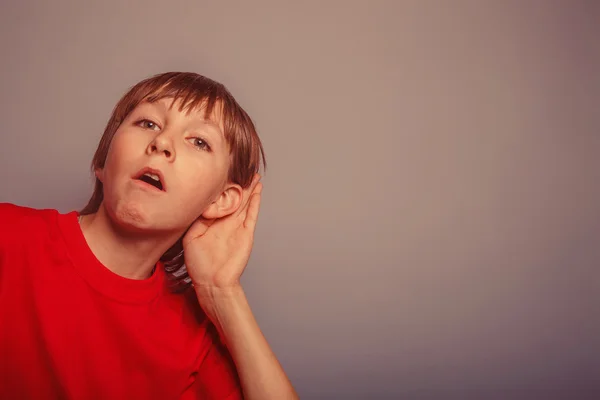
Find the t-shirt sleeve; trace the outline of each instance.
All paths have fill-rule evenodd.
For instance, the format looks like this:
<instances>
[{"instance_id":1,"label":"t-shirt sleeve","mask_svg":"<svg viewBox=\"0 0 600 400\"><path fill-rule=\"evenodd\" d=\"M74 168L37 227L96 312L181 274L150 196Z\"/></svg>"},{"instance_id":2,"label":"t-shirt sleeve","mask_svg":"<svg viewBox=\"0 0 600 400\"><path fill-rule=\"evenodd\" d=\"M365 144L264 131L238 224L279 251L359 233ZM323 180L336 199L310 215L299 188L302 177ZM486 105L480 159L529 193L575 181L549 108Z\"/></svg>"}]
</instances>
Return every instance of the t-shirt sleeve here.
<instances>
[{"instance_id":1,"label":"t-shirt sleeve","mask_svg":"<svg viewBox=\"0 0 600 400\"><path fill-rule=\"evenodd\" d=\"M194 382L188 389L183 397L185 399L208 399L231 400L243 400L243 394L235 365L226 347L221 343L213 326L209 324L205 338L207 342L208 350L200 363Z\"/></svg>"},{"instance_id":2,"label":"t-shirt sleeve","mask_svg":"<svg viewBox=\"0 0 600 400\"><path fill-rule=\"evenodd\" d=\"M0 203L0 238L6 237L9 233L15 226L19 219L26 215L26 209L9 203Z\"/></svg>"},{"instance_id":3,"label":"t-shirt sleeve","mask_svg":"<svg viewBox=\"0 0 600 400\"><path fill-rule=\"evenodd\" d=\"M199 398L214 398L232 400L243 399L240 383L235 366L226 348L219 342L215 342L210 348L200 367L196 382L198 389Z\"/></svg>"},{"instance_id":4,"label":"t-shirt sleeve","mask_svg":"<svg viewBox=\"0 0 600 400\"><path fill-rule=\"evenodd\" d=\"M0 257L4 251L8 251L21 236L23 236L25 229L22 224L26 217L32 214L35 210L29 208L18 206L8 203L0 203Z\"/></svg>"}]
</instances>

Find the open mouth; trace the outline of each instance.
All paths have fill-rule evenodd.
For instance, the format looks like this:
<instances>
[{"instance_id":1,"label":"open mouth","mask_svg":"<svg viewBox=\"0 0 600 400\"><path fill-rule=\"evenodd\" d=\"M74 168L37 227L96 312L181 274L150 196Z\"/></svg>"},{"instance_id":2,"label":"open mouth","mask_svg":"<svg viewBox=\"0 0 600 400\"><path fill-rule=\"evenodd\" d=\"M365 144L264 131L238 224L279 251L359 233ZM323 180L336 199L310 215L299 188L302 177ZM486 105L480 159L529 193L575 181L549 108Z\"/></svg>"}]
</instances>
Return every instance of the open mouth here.
<instances>
[{"instance_id":1,"label":"open mouth","mask_svg":"<svg viewBox=\"0 0 600 400\"><path fill-rule=\"evenodd\" d=\"M146 183L156 188L161 191L165 191L163 180L159 171L156 171L148 169L145 169L138 173L135 179Z\"/></svg>"}]
</instances>

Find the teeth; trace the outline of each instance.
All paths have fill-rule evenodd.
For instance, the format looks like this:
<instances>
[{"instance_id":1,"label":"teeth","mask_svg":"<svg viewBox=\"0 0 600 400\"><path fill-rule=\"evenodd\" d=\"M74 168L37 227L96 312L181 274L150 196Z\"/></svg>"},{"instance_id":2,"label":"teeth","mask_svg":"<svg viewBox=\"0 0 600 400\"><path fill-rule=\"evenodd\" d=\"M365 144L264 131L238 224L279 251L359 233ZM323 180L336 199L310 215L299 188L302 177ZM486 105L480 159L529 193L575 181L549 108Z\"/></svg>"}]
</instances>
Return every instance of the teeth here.
<instances>
[{"instance_id":1,"label":"teeth","mask_svg":"<svg viewBox=\"0 0 600 400\"><path fill-rule=\"evenodd\" d=\"M159 176L154 174L147 173L145 174L144 175L149 177L156 181L160 181L160 180Z\"/></svg>"}]
</instances>

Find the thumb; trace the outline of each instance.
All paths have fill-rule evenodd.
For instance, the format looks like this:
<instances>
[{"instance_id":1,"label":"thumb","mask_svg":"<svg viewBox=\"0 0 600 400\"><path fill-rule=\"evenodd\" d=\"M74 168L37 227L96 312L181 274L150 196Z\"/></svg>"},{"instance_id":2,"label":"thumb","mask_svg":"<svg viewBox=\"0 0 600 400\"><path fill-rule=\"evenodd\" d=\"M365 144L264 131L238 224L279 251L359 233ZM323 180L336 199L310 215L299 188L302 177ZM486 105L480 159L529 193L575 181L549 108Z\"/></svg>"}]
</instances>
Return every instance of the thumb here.
<instances>
[{"instance_id":1,"label":"thumb","mask_svg":"<svg viewBox=\"0 0 600 400\"><path fill-rule=\"evenodd\" d=\"M191 226L185 236L186 241L187 241L203 236L210 227L215 221L214 219L206 219L200 216Z\"/></svg>"}]
</instances>

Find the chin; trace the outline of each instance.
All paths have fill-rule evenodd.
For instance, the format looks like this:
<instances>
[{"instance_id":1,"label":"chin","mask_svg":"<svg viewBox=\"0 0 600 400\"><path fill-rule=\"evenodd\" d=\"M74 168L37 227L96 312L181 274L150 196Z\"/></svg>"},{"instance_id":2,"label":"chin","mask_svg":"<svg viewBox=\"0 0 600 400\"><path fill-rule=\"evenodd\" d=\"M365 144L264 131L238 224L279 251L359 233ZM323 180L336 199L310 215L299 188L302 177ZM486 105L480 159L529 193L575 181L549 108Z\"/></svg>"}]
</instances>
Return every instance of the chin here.
<instances>
[{"instance_id":1,"label":"chin","mask_svg":"<svg viewBox=\"0 0 600 400\"><path fill-rule=\"evenodd\" d=\"M112 221L112 223L120 229L127 232L139 232L153 230L153 221L156 220L148 210L144 210L144 208L141 204L133 202L120 202L114 206L107 209L107 213Z\"/></svg>"},{"instance_id":2,"label":"chin","mask_svg":"<svg viewBox=\"0 0 600 400\"><path fill-rule=\"evenodd\" d=\"M173 224L174 221L177 220L176 216L167 216L161 211L150 209L150 206L131 201L133 202L121 202L112 210L107 211L114 225L123 232L135 234L148 233L157 233L170 234L181 231L185 229Z\"/></svg>"}]
</instances>

